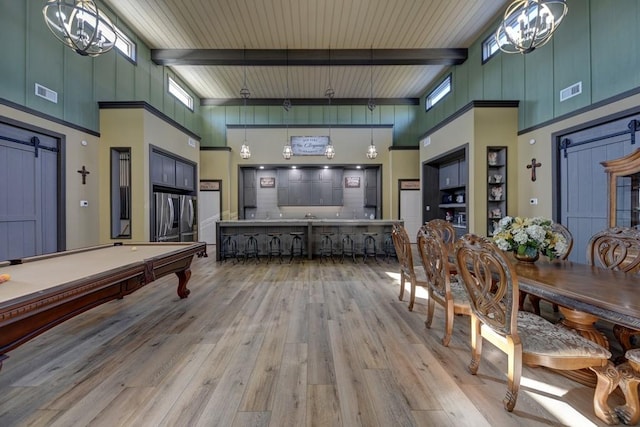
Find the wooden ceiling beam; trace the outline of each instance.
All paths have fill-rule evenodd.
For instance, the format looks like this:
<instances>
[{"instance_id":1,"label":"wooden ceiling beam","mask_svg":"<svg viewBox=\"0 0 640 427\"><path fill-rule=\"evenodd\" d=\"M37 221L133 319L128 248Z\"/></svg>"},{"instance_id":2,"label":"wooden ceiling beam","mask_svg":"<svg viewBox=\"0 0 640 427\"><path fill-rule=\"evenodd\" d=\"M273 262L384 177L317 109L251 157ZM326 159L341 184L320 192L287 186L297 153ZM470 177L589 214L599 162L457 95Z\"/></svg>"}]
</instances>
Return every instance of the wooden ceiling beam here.
<instances>
[{"instance_id":1,"label":"wooden ceiling beam","mask_svg":"<svg viewBox=\"0 0 640 427\"><path fill-rule=\"evenodd\" d=\"M168 66L179 65L232 66L327 66L411 65L460 65L468 58L468 50L464 48L441 48L437 49L344 49L337 50L323 49L294 49L290 50L280 49L267 50L249 49L151 49L151 59L155 64Z\"/></svg>"}]
</instances>

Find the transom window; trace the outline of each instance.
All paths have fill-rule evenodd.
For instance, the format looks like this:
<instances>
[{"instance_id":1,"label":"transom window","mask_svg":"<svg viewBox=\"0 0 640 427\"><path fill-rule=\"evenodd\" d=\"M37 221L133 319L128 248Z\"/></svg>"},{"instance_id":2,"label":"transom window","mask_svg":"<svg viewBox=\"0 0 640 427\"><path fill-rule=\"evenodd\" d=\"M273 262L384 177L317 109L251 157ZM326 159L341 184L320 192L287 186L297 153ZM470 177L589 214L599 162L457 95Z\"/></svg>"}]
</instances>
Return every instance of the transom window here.
<instances>
[{"instance_id":1,"label":"transom window","mask_svg":"<svg viewBox=\"0 0 640 427\"><path fill-rule=\"evenodd\" d=\"M137 55L136 44L129 38L120 30L114 26L117 37L115 45L116 49L124 55L133 62L136 63L137 59Z\"/></svg>"},{"instance_id":2,"label":"transom window","mask_svg":"<svg viewBox=\"0 0 640 427\"><path fill-rule=\"evenodd\" d=\"M181 86L172 78L169 75L168 80L168 91L187 107L191 110L193 110L193 97Z\"/></svg>"},{"instance_id":3,"label":"transom window","mask_svg":"<svg viewBox=\"0 0 640 427\"><path fill-rule=\"evenodd\" d=\"M426 108L427 112L430 109L446 96L451 90L451 74L449 74L440 84L427 95L426 100Z\"/></svg>"},{"instance_id":4,"label":"transom window","mask_svg":"<svg viewBox=\"0 0 640 427\"><path fill-rule=\"evenodd\" d=\"M492 34L484 40L482 44L482 63L484 64L496 54L499 50L499 45L496 39L495 34Z\"/></svg>"}]
</instances>

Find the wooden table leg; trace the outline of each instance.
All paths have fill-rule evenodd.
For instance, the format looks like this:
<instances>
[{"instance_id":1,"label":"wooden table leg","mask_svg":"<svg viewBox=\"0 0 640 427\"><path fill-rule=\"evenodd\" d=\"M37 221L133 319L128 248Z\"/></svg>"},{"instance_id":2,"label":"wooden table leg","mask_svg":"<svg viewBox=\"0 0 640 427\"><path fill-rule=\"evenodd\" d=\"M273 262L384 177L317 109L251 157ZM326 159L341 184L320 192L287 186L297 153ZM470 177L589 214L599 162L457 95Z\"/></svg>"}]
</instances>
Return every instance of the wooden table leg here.
<instances>
[{"instance_id":1,"label":"wooden table leg","mask_svg":"<svg viewBox=\"0 0 640 427\"><path fill-rule=\"evenodd\" d=\"M559 324L571 330L574 330L582 336L598 344L609 350L609 344L606 336L596 329L594 325L598 318L590 314L560 306L559 310L563 317ZM573 380L590 387L595 387L597 383L597 379L595 373L589 369L582 369L573 371L559 370L555 371Z\"/></svg>"},{"instance_id":2,"label":"wooden table leg","mask_svg":"<svg viewBox=\"0 0 640 427\"><path fill-rule=\"evenodd\" d=\"M617 366L620 376L620 387L623 392L625 399L625 405L616 407L615 411L622 422L629 425L635 425L640 419L640 403L638 393L638 386L640 382L640 366L632 362L628 362Z\"/></svg>"}]
</instances>

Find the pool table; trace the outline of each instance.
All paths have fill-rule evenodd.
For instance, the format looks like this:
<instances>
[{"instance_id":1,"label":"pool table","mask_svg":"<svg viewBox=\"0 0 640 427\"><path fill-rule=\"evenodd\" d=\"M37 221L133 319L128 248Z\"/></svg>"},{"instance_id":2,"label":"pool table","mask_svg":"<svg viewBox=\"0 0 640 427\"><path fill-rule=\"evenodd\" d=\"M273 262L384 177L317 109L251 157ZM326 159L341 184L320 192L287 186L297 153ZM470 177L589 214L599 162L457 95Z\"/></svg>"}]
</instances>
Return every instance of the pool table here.
<instances>
[{"instance_id":1,"label":"pool table","mask_svg":"<svg viewBox=\"0 0 640 427\"><path fill-rule=\"evenodd\" d=\"M96 246L15 260L0 262L0 274L10 274L10 280L0 284L0 368L7 357L6 353L51 328L83 312L112 300L122 298L162 276L175 273L179 280L177 291L179 298L185 298L190 294L187 284L191 275L190 267L194 254L206 257L206 243L138 243L124 244L120 243Z\"/></svg>"}]
</instances>

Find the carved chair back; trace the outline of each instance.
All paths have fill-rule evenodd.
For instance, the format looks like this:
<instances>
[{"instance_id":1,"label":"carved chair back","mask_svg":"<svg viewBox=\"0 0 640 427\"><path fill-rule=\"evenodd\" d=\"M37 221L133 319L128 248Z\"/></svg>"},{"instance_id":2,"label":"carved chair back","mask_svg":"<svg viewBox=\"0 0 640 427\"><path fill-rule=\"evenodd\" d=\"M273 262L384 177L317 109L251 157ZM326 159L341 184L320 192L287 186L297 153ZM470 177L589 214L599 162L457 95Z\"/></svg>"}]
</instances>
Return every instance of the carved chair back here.
<instances>
[{"instance_id":1,"label":"carved chair back","mask_svg":"<svg viewBox=\"0 0 640 427\"><path fill-rule=\"evenodd\" d=\"M447 251L447 253L452 253L453 249L453 245L456 237L455 230L451 222L441 219L433 219L425 224L422 228L426 226L430 226L432 231L437 234L441 241L445 244L445 248Z\"/></svg>"},{"instance_id":2,"label":"carved chair back","mask_svg":"<svg viewBox=\"0 0 640 427\"><path fill-rule=\"evenodd\" d=\"M559 223L552 223L552 231L561 234L565 239L567 243L567 247L565 252L558 254L558 258L562 260L566 260L570 254L572 250L574 243L573 235L571 233L565 226Z\"/></svg>"},{"instance_id":3,"label":"carved chair back","mask_svg":"<svg viewBox=\"0 0 640 427\"><path fill-rule=\"evenodd\" d=\"M426 224L419 229L417 239L417 244L419 253L426 275L429 288L438 297L442 300L451 299L450 283L448 265L448 253L445 244L442 240L440 235L435 231L433 227Z\"/></svg>"},{"instance_id":4,"label":"carved chair back","mask_svg":"<svg viewBox=\"0 0 640 427\"><path fill-rule=\"evenodd\" d=\"M606 229L595 234L590 239L587 248L587 262L591 265L596 265L604 268L622 271L628 273L636 273L640 272L640 230L634 228L620 227L614 227Z\"/></svg>"},{"instance_id":5,"label":"carved chair back","mask_svg":"<svg viewBox=\"0 0 640 427\"><path fill-rule=\"evenodd\" d=\"M519 292L518 279L509 261L495 243L487 238L471 234L467 234L457 241L455 245L455 261L461 280L467 291L472 311L479 320L501 335L517 336L518 292Z\"/></svg>"}]
</instances>

